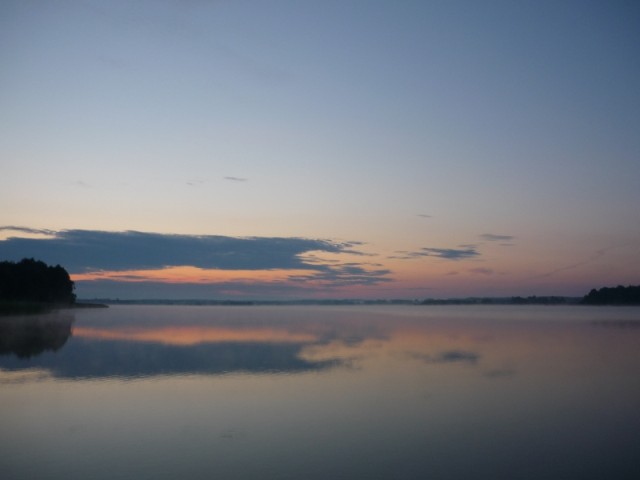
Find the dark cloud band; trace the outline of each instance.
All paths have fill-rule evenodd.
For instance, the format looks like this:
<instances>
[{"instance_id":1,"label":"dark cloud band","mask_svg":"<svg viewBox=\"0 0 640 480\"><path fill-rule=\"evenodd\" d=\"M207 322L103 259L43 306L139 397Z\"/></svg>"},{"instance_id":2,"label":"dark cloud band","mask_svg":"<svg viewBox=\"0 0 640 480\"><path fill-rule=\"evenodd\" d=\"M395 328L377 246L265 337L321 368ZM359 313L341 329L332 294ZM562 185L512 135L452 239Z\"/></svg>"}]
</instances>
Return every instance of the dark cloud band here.
<instances>
[{"instance_id":1,"label":"dark cloud band","mask_svg":"<svg viewBox=\"0 0 640 480\"><path fill-rule=\"evenodd\" d=\"M117 232L86 230L67 230L58 232L45 231L52 236L48 238L30 238L12 237L0 242L0 259L17 260L26 257L34 257L51 264L62 264L70 273L80 273L96 271L119 271L149 269L159 269L178 266L192 266L204 269L233 270L308 270L311 274L303 279L293 274L290 278L295 282L302 280L317 280L337 285L368 285L388 280L389 270L371 269L372 265L364 263L345 263L334 260L325 260L312 253L346 254L353 255L362 253L354 249L362 244L358 242L337 242L324 239L264 237L236 237L205 235L185 235L150 233L133 231ZM14 232L33 233L33 228L11 227Z\"/></svg>"},{"instance_id":2,"label":"dark cloud band","mask_svg":"<svg viewBox=\"0 0 640 480\"><path fill-rule=\"evenodd\" d=\"M241 238L221 236L205 236L147 233L134 231L116 232L81 230L67 230L54 233L53 238L26 238L12 237L0 243L0 257L16 260L26 255L39 258L51 263L60 263L73 272L96 270L125 270L188 265L204 268L227 269L282 269L317 268L298 257L303 253L313 251L340 253L351 247L351 243L338 243L325 240L298 238L265 238L257 237Z\"/></svg>"}]
</instances>

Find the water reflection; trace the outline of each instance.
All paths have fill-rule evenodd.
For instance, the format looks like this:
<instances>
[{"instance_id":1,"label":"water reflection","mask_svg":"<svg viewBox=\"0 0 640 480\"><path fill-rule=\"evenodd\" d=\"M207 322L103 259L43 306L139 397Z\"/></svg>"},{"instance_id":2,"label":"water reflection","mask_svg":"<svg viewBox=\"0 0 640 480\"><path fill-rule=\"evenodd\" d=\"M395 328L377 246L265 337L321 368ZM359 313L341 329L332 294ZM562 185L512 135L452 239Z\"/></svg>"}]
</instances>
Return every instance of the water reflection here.
<instances>
[{"instance_id":1,"label":"water reflection","mask_svg":"<svg viewBox=\"0 0 640 480\"><path fill-rule=\"evenodd\" d=\"M26 359L37 356L46 351L57 351L65 345L71 334L74 317L68 313L54 313L45 315L21 316L0 317L0 355L14 355L19 358Z\"/></svg>"},{"instance_id":2,"label":"water reflection","mask_svg":"<svg viewBox=\"0 0 640 480\"><path fill-rule=\"evenodd\" d=\"M215 375L237 373L262 374L318 372L340 367L373 367L382 357L387 365L392 358L414 368L473 368L484 378L510 378L515 376L517 360L539 348L548 353L547 358L553 358L555 345L563 344L562 358L584 355L581 350L574 352L576 346L595 341L598 346L606 336L619 329L603 329L594 327L637 325L634 319L596 320L578 323L541 320L513 322L513 310L494 310L492 320L478 318L478 312L461 317L452 309L433 316L434 309L407 308L390 315L382 309L348 309L342 312L326 308L282 308L278 309L177 307L155 307L116 307L106 310L80 312L81 321L75 322L74 312L60 312L42 315L0 318L0 369L6 371L37 369L57 378L74 379L112 377L133 378L163 375Z\"/></svg>"},{"instance_id":3,"label":"water reflection","mask_svg":"<svg viewBox=\"0 0 640 480\"><path fill-rule=\"evenodd\" d=\"M313 329L288 329L281 325L272 326L246 321L229 321L225 318L195 317L186 322L167 316L167 312L157 312L157 317L151 321L143 316L137 319L108 316L71 327L75 318L70 314L52 314L4 318L0 324L0 355L0 369L11 371L30 369L42 370L57 378L141 377L158 375L223 374L242 372L255 374L293 373L319 371L345 364L341 358L305 359L303 353L304 348L329 343L335 335ZM72 335L74 339L57 355L40 355L47 351L58 352ZM349 337L345 341L353 345L362 340Z\"/></svg>"},{"instance_id":4,"label":"water reflection","mask_svg":"<svg viewBox=\"0 0 640 480\"><path fill-rule=\"evenodd\" d=\"M77 311L73 317L41 318L3 323L0 362L0 468L5 478L94 479L254 478L357 479L423 478L562 479L640 478L636 439L640 421L637 411L640 400L640 329L635 328L640 309L512 308L407 307L403 308L279 308L123 307L97 311Z\"/></svg>"}]
</instances>

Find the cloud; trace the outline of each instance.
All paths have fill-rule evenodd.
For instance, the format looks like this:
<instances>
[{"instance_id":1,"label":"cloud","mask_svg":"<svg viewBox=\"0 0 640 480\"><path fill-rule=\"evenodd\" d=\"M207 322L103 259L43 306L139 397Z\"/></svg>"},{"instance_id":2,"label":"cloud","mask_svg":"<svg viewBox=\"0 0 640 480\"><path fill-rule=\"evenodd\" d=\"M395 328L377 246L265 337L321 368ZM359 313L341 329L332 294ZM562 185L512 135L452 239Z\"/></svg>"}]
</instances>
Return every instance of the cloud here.
<instances>
[{"instance_id":1,"label":"cloud","mask_svg":"<svg viewBox=\"0 0 640 480\"><path fill-rule=\"evenodd\" d=\"M245 182L249 180L247 178L231 176L224 176L226 177L222 177L226 180L236 182Z\"/></svg>"},{"instance_id":2,"label":"cloud","mask_svg":"<svg viewBox=\"0 0 640 480\"><path fill-rule=\"evenodd\" d=\"M39 229L17 226L0 226L0 231L10 231L22 233L32 234L36 234L51 235L55 234L55 231L51 230L43 229Z\"/></svg>"},{"instance_id":3,"label":"cloud","mask_svg":"<svg viewBox=\"0 0 640 480\"><path fill-rule=\"evenodd\" d=\"M434 362L439 363L453 363L457 362L468 363L475 363L480 359L480 355L474 352L461 351L455 350L440 353L434 357Z\"/></svg>"},{"instance_id":4,"label":"cloud","mask_svg":"<svg viewBox=\"0 0 640 480\"><path fill-rule=\"evenodd\" d=\"M419 353L411 353L410 356L417 359L424 361L425 363L436 364L459 363L476 364L481 357L478 353L460 350L449 350L434 355Z\"/></svg>"},{"instance_id":5,"label":"cloud","mask_svg":"<svg viewBox=\"0 0 640 480\"><path fill-rule=\"evenodd\" d=\"M394 252L398 255L389 256L386 258L391 259L410 260L423 257L433 257L455 261L465 259L478 257L482 254L478 251L478 246L474 244L461 244L454 248L446 248L424 247L416 251L398 250Z\"/></svg>"},{"instance_id":6,"label":"cloud","mask_svg":"<svg viewBox=\"0 0 640 480\"><path fill-rule=\"evenodd\" d=\"M55 236L51 238L10 238L0 243L0 257L18 259L26 255L40 258L51 263L61 263L74 272L99 269L110 270L124 270L188 265L204 268L227 269L281 269L318 268L300 258L301 254L311 251L319 251L331 253L339 253L352 246L350 242L338 243L325 240L298 238L236 237L204 235L185 235L150 233L134 231L114 232L86 230L66 230L58 232L30 229L21 229L26 233L49 233Z\"/></svg>"},{"instance_id":7,"label":"cloud","mask_svg":"<svg viewBox=\"0 0 640 480\"><path fill-rule=\"evenodd\" d=\"M516 238L515 237L511 235L502 235L489 233L485 233L478 236L483 240L485 241L496 242L508 242L512 241Z\"/></svg>"},{"instance_id":8,"label":"cloud","mask_svg":"<svg viewBox=\"0 0 640 480\"><path fill-rule=\"evenodd\" d=\"M417 214L418 217L425 218L433 218L432 215L424 214Z\"/></svg>"},{"instance_id":9,"label":"cloud","mask_svg":"<svg viewBox=\"0 0 640 480\"><path fill-rule=\"evenodd\" d=\"M325 239L264 237L234 237L207 235L185 235L150 233L134 231L115 232L88 230L65 230L57 232L19 227L0 227L0 230L7 229L24 233L49 233L49 238L30 238L12 237L0 242L0 258L16 261L25 257L34 257L51 264L61 264L72 274L96 272L127 272L145 270L159 270L173 267L190 266L208 270L263 271L292 271L288 285L312 280L330 286L353 285L369 285L389 280L390 271L378 268L375 264L359 263L346 263L335 259L335 255L360 253L357 249L361 242L339 242ZM332 259L322 259L323 254L333 255ZM308 275L297 275L301 271L308 272Z\"/></svg>"},{"instance_id":10,"label":"cloud","mask_svg":"<svg viewBox=\"0 0 640 480\"><path fill-rule=\"evenodd\" d=\"M365 268L368 264L347 263L343 264L336 264L322 267L322 271L313 273L309 275L293 275L288 278L294 282L309 282L311 281L330 284L332 287L336 287L356 285L374 285L383 282L388 282L392 280L387 276L392 272L387 269L380 269L372 270Z\"/></svg>"},{"instance_id":11,"label":"cloud","mask_svg":"<svg viewBox=\"0 0 640 480\"><path fill-rule=\"evenodd\" d=\"M481 268L474 268L469 270L471 273L483 275L493 275L496 273L493 269L480 267Z\"/></svg>"},{"instance_id":12,"label":"cloud","mask_svg":"<svg viewBox=\"0 0 640 480\"><path fill-rule=\"evenodd\" d=\"M478 251L473 247L467 247L460 249L452 249L430 248L425 247L421 249L420 255L425 256L432 256L445 259L452 260L456 260L475 257L480 255Z\"/></svg>"},{"instance_id":13,"label":"cloud","mask_svg":"<svg viewBox=\"0 0 640 480\"><path fill-rule=\"evenodd\" d=\"M476 257L480 255L475 246L467 245L462 248L436 248L426 247L422 248L418 251L410 252L406 252L400 251L396 253L404 254L401 256L394 256L388 258L407 259L412 259L422 257L435 257L450 260L458 260Z\"/></svg>"},{"instance_id":14,"label":"cloud","mask_svg":"<svg viewBox=\"0 0 640 480\"><path fill-rule=\"evenodd\" d=\"M205 180L197 179L190 179L185 182L185 184L191 187L195 187L203 185L205 182Z\"/></svg>"}]
</instances>

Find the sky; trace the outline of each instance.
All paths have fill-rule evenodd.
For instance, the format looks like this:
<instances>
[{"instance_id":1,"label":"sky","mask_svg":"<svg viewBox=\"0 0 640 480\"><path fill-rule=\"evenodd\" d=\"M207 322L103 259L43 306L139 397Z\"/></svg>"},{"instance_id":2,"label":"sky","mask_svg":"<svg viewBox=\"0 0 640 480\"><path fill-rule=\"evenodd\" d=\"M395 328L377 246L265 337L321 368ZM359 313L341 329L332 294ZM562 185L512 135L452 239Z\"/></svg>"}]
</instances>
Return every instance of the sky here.
<instances>
[{"instance_id":1,"label":"sky","mask_svg":"<svg viewBox=\"0 0 640 480\"><path fill-rule=\"evenodd\" d=\"M4 0L0 8L0 259L15 261L27 256L62 265L72 274L80 298L298 299L303 298L430 298L526 295L584 295L592 288L640 283L640 3L633 1L416 1L158 0L154 1Z\"/></svg>"}]
</instances>

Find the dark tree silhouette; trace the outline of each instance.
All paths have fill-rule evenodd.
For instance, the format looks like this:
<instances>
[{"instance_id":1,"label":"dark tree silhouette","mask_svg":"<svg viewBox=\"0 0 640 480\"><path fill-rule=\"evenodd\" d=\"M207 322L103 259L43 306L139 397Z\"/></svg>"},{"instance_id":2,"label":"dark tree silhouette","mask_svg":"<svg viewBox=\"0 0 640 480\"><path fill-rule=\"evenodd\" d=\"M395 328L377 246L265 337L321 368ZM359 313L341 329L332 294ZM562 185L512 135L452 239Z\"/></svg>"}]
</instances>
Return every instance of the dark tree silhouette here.
<instances>
[{"instance_id":1,"label":"dark tree silhouette","mask_svg":"<svg viewBox=\"0 0 640 480\"><path fill-rule=\"evenodd\" d=\"M640 305L640 286L618 286L616 287L604 287L599 290L593 289L583 298L582 303L589 305Z\"/></svg>"},{"instance_id":2,"label":"dark tree silhouette","mask_svg":"<svg viewBox=\"0 0 640 480\"><path fill-rule=\"evenodd\" d=\"M71 304L75 302L74 283L70 278L68 273L61 265L49 266L41 261L26 258L18 262L0 261L0 301L11 302L30 302L64 304Z\"/></svg>"}]
</instances>

